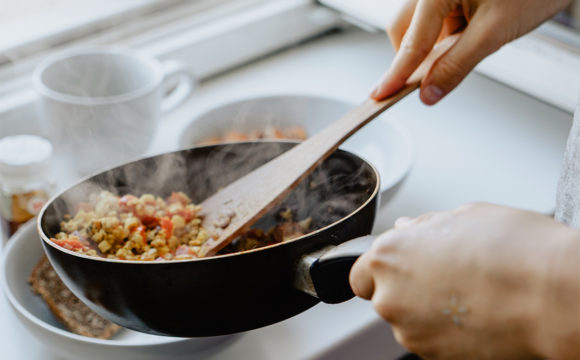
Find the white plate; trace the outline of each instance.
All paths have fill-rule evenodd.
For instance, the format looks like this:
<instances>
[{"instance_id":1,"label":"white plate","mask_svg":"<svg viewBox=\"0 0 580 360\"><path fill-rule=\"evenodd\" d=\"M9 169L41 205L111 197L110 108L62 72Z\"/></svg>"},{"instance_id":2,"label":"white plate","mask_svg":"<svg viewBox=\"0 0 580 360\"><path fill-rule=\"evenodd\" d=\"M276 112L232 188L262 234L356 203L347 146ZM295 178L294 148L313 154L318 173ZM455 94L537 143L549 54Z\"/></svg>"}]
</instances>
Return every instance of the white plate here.
<instances>
[{"instance_id":1,"label":"white plate","mask_svg":"<svg viewBox=\"0 0 580 360\"><path fill-rule=\"evenodd\" d=\"M310 136L322 130L353 108L355 104L336 99L305 95L274 95L236 100L216 106L197 115L182 132L179 143L181 148L190 147L208 138L223 136L229 129L244 132L263 129L268 125L283 128L294 125L302 125ZM341 146L342 149L350 151L370 162L377 168L381 179L381 194L383 198L392 196L398 184L404 179L411 167L414 152L411 140L402 126L383 115L374 120L355 134Z\"/></svg>"},{"instance_id":2,"label":"white plate","mask_svg":"<svg viewBox=\"0 0 580 360\"><path fill-rule=\"evenodd\" d=\"M110 340L95 339L74 334L66 330L58 323L41 298L32 292L27 280L33 268L41 258L43 251L36 229L36 223L34 219L22 227L9 241L3 253L1 277L2 288L17 316L28 331L37 338L54 353L64 358L71 359L122 359L126 360L157 359L194 359L198 355L220 350L224 346L233 342L239 336L226 336L202 338L181 338L156 336L123 329Z\"/></svg>"}]
</instances>

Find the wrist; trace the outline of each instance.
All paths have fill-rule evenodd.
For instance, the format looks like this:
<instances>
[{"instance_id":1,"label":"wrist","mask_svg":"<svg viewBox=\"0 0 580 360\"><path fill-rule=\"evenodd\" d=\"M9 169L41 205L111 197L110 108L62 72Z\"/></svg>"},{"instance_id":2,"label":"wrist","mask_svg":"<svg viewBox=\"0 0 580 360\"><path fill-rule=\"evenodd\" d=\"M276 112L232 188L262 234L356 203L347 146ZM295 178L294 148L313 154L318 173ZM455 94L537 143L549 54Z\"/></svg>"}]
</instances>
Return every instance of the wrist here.
<instances>
[{"instance_id":1,"label":"wrist","mask_svg":"<svg viewBox=\"0 0 580 360\"><path fill-rule=\"evenodd\" d=\"M530 314L531 323L530 332L531 348L535 355L543 358L562 359L580 359L580 231L565 227L556 237L552 237L545 242L543 252L543 266L539 266L539 286L537 287L534 313Z\"/></svg>"}]
</instances>

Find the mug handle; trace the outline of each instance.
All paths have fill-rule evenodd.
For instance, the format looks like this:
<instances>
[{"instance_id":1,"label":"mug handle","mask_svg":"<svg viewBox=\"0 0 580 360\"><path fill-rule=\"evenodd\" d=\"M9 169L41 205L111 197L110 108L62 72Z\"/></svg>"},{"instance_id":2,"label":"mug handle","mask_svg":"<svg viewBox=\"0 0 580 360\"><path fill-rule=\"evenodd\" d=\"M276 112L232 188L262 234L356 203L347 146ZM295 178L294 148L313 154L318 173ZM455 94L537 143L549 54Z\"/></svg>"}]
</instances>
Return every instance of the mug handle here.
<instances>
[{"instance_id":1,"label":"mug handle","mask_svg":"<svg viewBox=\"0 0 580 360\"><path fill-rule=\"evenodd\" d=\"M164 77L163 83L166 89L170 85L176 84L175 86L163 99L161 103L161 113L165 114L173 110L183 103L192 92L195 87L196 82L193 76L182 62L170 60L163 63Z\"/></svg>"}]
</instances>

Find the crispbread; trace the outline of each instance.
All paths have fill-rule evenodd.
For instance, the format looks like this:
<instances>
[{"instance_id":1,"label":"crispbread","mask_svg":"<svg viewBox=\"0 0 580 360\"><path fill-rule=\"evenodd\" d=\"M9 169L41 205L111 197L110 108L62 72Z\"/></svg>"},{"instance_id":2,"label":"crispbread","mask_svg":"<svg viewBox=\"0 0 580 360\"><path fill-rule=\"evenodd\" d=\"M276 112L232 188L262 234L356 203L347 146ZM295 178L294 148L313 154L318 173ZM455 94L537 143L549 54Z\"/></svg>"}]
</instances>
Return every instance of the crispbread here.
<instances>
[{"instance_id":1,"label":"crispbread","mask_svg":"<svg viewBox=\"0 0 580 360\"><path fill-rule=\"evenodd\" d=\"M46 256L43 257L30 273L29 281L34 292L40 295L47 304L50 310L58 320L69 330L74 333L84 336L103 339L107 339L114 335L121 327L103 318L94 312L78 299L64 284L52 267Z\"/></svg>"}]
</instances>

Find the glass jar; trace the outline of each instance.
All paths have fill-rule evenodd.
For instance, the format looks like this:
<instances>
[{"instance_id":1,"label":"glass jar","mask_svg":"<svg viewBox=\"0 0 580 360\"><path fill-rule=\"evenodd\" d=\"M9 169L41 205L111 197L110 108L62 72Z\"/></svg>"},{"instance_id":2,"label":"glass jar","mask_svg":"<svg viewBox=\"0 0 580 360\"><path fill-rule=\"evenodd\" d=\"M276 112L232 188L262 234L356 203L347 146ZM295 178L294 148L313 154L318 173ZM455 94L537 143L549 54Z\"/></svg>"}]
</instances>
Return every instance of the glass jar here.
<instances>
[{"instance_id":1,"label":"glass jar","mask_svg":"<svg viewBox=\"0 0 580 360\"><path fill-rule=\"evenodd\" d=\"M55 189L55 183L51 176L51 161L53 148L50 142L42 137L31 135L6 136L0 140L0 218L4 242L22 225L38 214Z\"/></svg>"}]
</instances>

